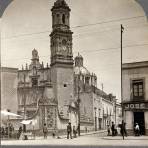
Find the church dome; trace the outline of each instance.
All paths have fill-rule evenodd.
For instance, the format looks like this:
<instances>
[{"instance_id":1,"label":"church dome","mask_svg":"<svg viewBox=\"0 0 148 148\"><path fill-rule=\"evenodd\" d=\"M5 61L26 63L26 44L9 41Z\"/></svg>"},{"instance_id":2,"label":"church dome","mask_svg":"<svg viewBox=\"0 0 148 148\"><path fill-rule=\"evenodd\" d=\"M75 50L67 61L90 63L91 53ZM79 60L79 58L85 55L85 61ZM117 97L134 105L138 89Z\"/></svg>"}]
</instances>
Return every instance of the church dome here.
<instances>
[{"instance_id":1,"label":"church dome","mask_svg":"<svg viewBox=\"0 0 148 148\"><path fill-rule=\"evenodd\" d=\"M78 52L78 54L75 58L75 66L74 70L75 74L80 74L80 73L84 75L89 75L90 73L83 65L83 58Z\"/></svg>"}]
</instances>

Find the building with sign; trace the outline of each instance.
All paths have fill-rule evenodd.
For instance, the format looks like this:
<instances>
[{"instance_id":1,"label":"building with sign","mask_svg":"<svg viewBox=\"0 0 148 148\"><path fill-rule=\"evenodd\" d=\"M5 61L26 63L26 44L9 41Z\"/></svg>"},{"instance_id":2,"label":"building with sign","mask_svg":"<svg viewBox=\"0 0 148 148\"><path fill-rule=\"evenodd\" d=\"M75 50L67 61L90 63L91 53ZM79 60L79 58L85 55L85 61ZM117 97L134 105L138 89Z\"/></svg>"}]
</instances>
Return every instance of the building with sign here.
<instances>
[{"instance_id":1,"label":"building with sign","mask_svg":"<svg viewBox=\"0 0 148 148\"><path fill-rule=\"evenodd\" d=\"M136 123L138 123L140 127L140 133L143 135L148 135L148 61L145 61L141 62L129 63L123 64L123 78L122 82L123 86L123 101L124 113L124 117L127 127L129 134L133 134L134 132L134 128Z\"/></svg>"}]
</instances>

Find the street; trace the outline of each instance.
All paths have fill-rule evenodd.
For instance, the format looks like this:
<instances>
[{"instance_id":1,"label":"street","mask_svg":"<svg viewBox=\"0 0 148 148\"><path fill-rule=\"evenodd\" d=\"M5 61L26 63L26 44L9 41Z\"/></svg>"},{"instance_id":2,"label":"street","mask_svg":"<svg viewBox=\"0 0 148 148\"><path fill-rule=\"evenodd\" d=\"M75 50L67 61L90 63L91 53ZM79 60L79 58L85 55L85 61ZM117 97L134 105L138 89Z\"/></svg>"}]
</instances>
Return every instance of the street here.
<instances>
[{"instance_id":1,"label":"street","mask_svg":"<svg viewBox=\"0 0 148 148\"><path fill-rule=\"evenodd\" d=\"M35 139L37 140L7 140L1 141L1 144L4 145L39 145L39 146L43 145L48 146L46 145L51 145L51 146L55 145L59 146L60 145L72 145L77 146L75 145L86 146L84 145L91 146L98 146L96 145L105 146L148 146L148 136L143 136L137 137L131 136L125 137L125 140L123 140L121 136L112 137L110 136L102 136L100 137L99 133L90 135L85 135L72 139L67 139L64 137L60 139L55 139L51 137L48 137L48 139L43 139L43 137L37 138Z\"/></svg>"}]
</instances>

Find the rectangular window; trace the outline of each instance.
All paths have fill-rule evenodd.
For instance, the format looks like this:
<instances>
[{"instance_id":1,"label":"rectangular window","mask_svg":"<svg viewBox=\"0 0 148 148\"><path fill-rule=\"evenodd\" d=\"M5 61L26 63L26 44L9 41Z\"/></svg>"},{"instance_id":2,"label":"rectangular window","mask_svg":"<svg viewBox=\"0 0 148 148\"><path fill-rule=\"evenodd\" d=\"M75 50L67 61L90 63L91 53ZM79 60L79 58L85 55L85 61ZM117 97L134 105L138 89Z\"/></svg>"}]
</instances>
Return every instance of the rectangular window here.
<instances>
[{"instance_id":1,"label":"rectangular window","mask_svg":"<svg viewBox=\"0 0 148 148\"><path fill-rule=\"evenodd\" d=\"M32 78L32 86L37 86L38 84L38 79L36 78Z\"/></svg>"},{"instance_id":2,"label":"rectangular window","mask_svg":"<svg viewBox=\"0 0 148 148\"><path fill-rule=\"evenodd\" d=\"M85 83L88 84L89 84L89 82L90 78L88 77L85 78Z\"/></svg>"},{"instance_id":3,"label":"rectangular window","mask_svg":"<svg viewBox=\"0 0 148 148\"><path fill-rule=\"evenodd\" d=\"M139 99L144 99L144 93L143 80L133 80L132 82L133 94L133 98L134 100Z\"/></svg>"}]
</instances>

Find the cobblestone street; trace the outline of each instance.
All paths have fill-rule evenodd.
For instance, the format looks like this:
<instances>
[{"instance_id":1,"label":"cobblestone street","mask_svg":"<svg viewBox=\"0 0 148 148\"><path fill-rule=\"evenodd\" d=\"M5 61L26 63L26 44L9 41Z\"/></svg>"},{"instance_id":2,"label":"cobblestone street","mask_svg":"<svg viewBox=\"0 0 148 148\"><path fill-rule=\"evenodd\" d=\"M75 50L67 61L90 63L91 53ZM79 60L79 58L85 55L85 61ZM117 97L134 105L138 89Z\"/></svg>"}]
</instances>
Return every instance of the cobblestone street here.
<instances>
[{"instance_id":1,"label":"cobblestone street","mask_svg":"<svg viewBox=\"0 0 148 148\"><path fill-rule=\"evenodd\" d=\"M1 141L1 144L4 145L39 145L59 145L79 145L83 146L85 145L90 146L94 145L93 146L101 145L99 146L148 146L148 136L143 136L137 137L131 136L125 137L125 140L123 140L121 136L111 137L112 136L105 137L101 136L97 133L98 134L87 135L83 135L83 136L72 139L67 139L64 137L63 137L60 139L55 139L51 137L48 137L48 139L43 139L43 137L37 138L35 139L37 140L5 140Z\"/></svg>"}]
</instances>

